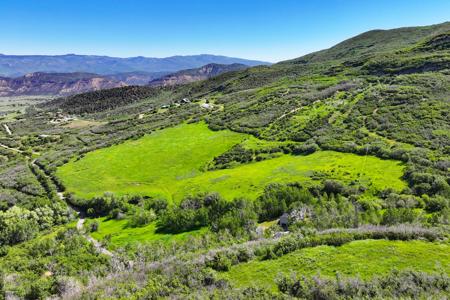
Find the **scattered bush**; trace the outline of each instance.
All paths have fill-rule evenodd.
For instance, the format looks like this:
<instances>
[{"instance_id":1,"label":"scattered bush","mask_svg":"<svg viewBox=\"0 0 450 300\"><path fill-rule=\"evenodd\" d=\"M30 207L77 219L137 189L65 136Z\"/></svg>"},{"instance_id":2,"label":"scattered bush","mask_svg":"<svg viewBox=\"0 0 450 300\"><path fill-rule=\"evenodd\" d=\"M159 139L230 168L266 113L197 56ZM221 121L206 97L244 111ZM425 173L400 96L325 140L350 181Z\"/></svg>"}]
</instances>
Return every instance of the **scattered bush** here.
<instances>
[{"instance_id":1,"label":"scattered bush","mask_svg":"<svg viewBox=\"0 0 450 300\"><path fill-rule=\"evenodd\" d=\"M400 272L394 271L385 276L379 276L369 280L362 280L358 278L342 278L338 274L334 280L317 276L310 278L305 277L299 278L294 274L289 277L282 275L277 278L277 284L279 291L293 297L305 299L343 299L376 298L384 299L388 298L399 299L414 299L425 298L430 295L438 296L436 298L444 297L450 290L450 278L444 273L431 275L426 273L413 271L404 271Z\"/></svg>"},{"instance_id":2,"label":"scattered bush","mask_svg":"<svg viewBox=\"0 0 450 300\"><path fill-rule=\"evenodd\" d=\"M156 219L156 215L154 211L153 210L137 209L136 209L129 219L128 224L131 227L139 227L144 226L150 223Z\"/></svg>"}]
</instances>

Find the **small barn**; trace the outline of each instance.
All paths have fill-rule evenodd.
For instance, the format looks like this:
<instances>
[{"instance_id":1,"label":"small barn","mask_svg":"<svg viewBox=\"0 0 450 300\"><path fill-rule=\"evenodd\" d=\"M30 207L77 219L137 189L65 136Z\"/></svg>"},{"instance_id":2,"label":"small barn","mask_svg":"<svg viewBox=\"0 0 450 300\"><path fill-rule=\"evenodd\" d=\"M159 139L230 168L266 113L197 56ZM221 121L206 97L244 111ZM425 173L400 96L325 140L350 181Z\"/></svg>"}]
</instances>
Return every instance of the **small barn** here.
<instances>
[{"instance_id":1,"label":"small barn","mask_svg":"<svg viewBox=\"0 0 450 300\"><path fill-rule=\"evenodd\" d=\"M289 219L289 215L286 213L284 213L280 218L278 222L278 226L279 224L283 229L284 231L288 231Z\"/></svg>"}]
</instances>

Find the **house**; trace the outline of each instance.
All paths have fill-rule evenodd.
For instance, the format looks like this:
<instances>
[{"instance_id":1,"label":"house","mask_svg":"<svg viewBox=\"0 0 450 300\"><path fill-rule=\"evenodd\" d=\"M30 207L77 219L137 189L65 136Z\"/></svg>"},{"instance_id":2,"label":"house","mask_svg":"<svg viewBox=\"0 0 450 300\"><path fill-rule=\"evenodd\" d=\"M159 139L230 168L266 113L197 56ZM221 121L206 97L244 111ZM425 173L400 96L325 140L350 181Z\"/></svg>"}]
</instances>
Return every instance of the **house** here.
<instances>
[{"instance_id":1,"label":"house","mask_svg":"<svg viewBox=\"0 0 450 300\"><path fill-rule=\"evenodd\" d=\"M207 103L204 103L200 105L202 107L200 108L208 109L212 109L213 107L213 106Z\"/></svg>"},{"instance_id":2,"label":"house","mask_svg":"<svg viewBox=\"0 0 450 300\"><path fill-rule=\"evenodd\" d=\"M49 122L51 124L57 124L66 123L78 119L75 117L71 117L73 116L63 114L58 112Z\"/></svg>"},{"instance_id":3,"label":"house","mask_svg":"<svg viewBox=\"0 0 450 300\"><path fill-rule=\"evenodd\" d=\"M283 229L284 231L288 231L289 217L290 216L286 213L283 213L283 214L280 218L278 222L278 226L279 224Z\"/></svg>"}]
</instances>

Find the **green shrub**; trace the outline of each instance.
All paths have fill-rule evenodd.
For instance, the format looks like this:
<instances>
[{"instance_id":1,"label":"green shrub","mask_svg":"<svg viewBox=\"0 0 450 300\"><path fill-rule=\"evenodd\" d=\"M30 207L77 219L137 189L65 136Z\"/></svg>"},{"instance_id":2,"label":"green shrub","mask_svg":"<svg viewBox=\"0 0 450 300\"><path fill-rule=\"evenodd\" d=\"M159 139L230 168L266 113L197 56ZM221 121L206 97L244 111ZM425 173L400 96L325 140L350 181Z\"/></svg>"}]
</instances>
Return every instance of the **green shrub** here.
<instances>
[{"instance_id":1,"label":"green shrub","mask_svg":"<svg viewBox=\"0 0 450 300\"><path fill-rule=\"evenodd\" d=\"M380 222L384 225L391 225L405 223L412 223L420 221L420 213L417 211L411 209L403 208L396 208L392 209L388 209L384 212L382 222Z\"/></svg>"},{"instance_id":2,"label":"green shrub","mask_svg":"<svg viewBox=\"0 0 450 300\"><path fill-rule=\"evenodd\" d=\"M223 253L219 252L220 253L216 253L216 254L212 260L210 261L208 266L217 271L228 271L231 267L232 263L230 259Z\"/></svg>"},{"instance_id":3,"label":"green shrub","mask_svg":"<svg viewBox=\"0 0 450 300\"><path fill-rule=\"evenodd\" d=\"M156 215L154 211L150 209L151 210L140 209L136 209L132 215L130 217L128 222L128 226L133 227L139 227L144 226L150 223L156 219Z\"/></svg>"},{"instance_id":4,"label":"green shrub","mask_svg":"<svg viewBox=\"0 0 450 300\"><path fill-rule=\"evenodd\" d=\"M98 231L99 227L99 223L96 221L94 221L90 223L89 226L89 232L94 232Z\"/></svg>"},{"instance_id":5,"label":"green shrub","mask_svg":"<svg viewBox=\"0 0 450 300\"><path fill-rule=\"evenodd\" d=\"M441 211L450 207L450 200L440 196L436 196L436 197L427 198L425 206L426 211L432 213L436 212Z\"/></svg>"}]
</instances>

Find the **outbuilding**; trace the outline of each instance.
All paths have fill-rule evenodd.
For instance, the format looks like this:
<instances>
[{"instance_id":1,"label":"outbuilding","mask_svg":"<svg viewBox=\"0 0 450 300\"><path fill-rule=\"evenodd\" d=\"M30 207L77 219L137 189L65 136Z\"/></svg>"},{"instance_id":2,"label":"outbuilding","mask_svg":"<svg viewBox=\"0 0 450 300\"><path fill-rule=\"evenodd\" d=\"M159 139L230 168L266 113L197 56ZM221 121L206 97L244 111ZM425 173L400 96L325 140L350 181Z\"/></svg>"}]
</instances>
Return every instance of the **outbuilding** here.
<instances>
[{"instance_id":1,"label":"outbuilding","mask_svg":"<svg viewBox=\"0 0 450 300\"><path fill-rule=\"evenodd\" d=\"M208 103L204 103L200 105L202 107L200 108L207 109L211 109L214 107L210 104Z\"/></svg>"},{"instance_id":2,"label":"outbuilding","mask_svg":"<svg viewBox=\"0 0 450 300\"><path fill-rule=\"evenodd\" d=\"M284 231L288 231L289 219L289 215L287 213L283 213L283 214L280 218L278 224L279 225L283 228Z\"/></svg>"}]
</instances>

